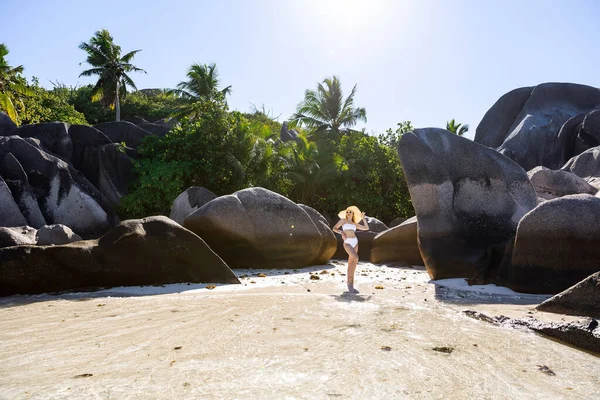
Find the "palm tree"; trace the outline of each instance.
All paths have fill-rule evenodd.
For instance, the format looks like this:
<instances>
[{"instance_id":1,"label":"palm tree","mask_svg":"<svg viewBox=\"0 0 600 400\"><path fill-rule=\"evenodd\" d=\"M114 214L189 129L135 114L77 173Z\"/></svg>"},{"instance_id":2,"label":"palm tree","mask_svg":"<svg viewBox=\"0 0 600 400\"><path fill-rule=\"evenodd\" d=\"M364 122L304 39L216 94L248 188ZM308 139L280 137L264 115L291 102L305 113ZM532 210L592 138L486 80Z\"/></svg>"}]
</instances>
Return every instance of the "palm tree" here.
<instances>
[{"instance_id":1,"label":"palm tree","mask_svg":"<svg viewBox=\"0 0 600 400\"><path fill-rule=\"evenodd\" d=\"M463 136L464 133L468 132L469 128L470 127L466 124L464 125L460 123L457 124L453 118L452 120L448 121L446 126L446 130L447 130L458 135L459 136Z\"/></svg>"},{"instance_id":2,"label":"palm tree","mask_svg":"<svg viewBox=\"0 0 600 400\"><path fill-rule=\"evenodd\" d=\"M300 134L295 142L288 142L291 150L284 158L285 168L284 166L283 176L292 182L292 188L289 194L290 199L298 203L310 205L314 196L318 191L331 183L336 177L338 172L343 166L343 159L339 155L333 158L323 157L320 155L317 143L310 141L304 134Z\"/></svg>"},{"instance_id":3,"label":"palm tree","mask_svg":"<svg viewBox=\"0 0 600 400\"><path fill-rule=\"evenodd\" d=\"M193 64L186 75L188 79L179 83L176 89L170 91L189 101L189 103L181 107L174 115L178 117L191 116L198 114L195 103L204 100L220 99L231 94L232 86L228 86L221 90L218 88L220 84L218 70L216 64Z\"/></svg>"},{"instance_id":4,"label":"palm tree","mask_svg":"<svg viewBox=\"0 0 600 400\"><path fill-rule=\"evenodd\" d=\"M359 121L367 122L366 112L365 108L358 107L354 108L354 97L356 93L356 84L353 88L348 97L344 99L340 81L338 77L334 76L332 79L328 78L324 79L323 82L318 84L316 91L312 90L306 90L304 100L298 104L296 113L291 118L291 125L294 126L300 124L310 129L314 129L318 131L330 131L337 135L341 130L351 128Z\"/></svg>"},{"instance_id":5,"label":"palm tree","mask_svg":"<svg viewBox=\"0 0 600 400\"><path fill-rule=\"evenodd\" d=\"M11 67L4 58L8 55L9 51L5 44L0 43L0 110L4 110L14 123L19 125L18 111L16 105L20 105L22 110L24 107L21 97L33 94L32 90L27 87L25 79L21 75L24 70L23 66Z\"/></svg>"},{"instance_id":6,"label":"palm tree","mask_svg":"<svg viewBox=\"0 0 600 400\"><path fill-rule=\"evenodd\" d=\"M135 50L121 56L121 48L113 42L113 39L107 30L98 30L88 43L83 42L78 46L88 54L86 61L94 68L83 71L80 76L89 76L98 75L99 78L92 92L92 99L96 101L101 100L104 105L116 108L116 121L120 121L120 99L125 99L127 86L137 90L134 81L126 74L129 72L147 72L135 66L131 62L134 57L140 50Z\"/></svg>"}]
</instances>

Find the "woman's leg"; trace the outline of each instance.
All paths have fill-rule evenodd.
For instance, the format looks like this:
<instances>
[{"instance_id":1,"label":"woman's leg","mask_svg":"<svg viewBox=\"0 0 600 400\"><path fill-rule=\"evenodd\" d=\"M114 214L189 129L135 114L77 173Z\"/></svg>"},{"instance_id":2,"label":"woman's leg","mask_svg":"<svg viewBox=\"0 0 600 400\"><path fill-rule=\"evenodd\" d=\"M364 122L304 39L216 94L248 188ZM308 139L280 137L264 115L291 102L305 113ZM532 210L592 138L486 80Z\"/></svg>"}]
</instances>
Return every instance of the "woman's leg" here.
<instances>
[{"instance_id":1,"label":"woman's leg","mask_svg":"<svg viewBox=\"0 0 600 400\"><path fill-rule=\"evenodd\" d=\"M347 280L348 286L354 286L354 276L358 260L358 243L354 248L349 244L344 244L344 247L349 256L348 263Z\"/></svg>"}]
</instances>

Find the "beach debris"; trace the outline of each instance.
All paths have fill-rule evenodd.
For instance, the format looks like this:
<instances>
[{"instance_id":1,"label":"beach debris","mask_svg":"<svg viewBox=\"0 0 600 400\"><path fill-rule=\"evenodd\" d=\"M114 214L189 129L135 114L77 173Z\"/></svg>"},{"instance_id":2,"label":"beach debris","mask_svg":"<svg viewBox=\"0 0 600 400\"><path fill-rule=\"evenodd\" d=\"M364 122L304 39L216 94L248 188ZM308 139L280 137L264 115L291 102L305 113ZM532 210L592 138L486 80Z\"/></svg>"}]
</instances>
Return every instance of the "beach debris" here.
<instances>
[{"instance_id":1,"label":"beach debris","mask_svg":"<svg viewBox=\"0 0 600 400\"><path fill-rule=\"evenodd\" d=\"M311 290L309 289L307 289L307 292L311 292Z\"/></svg>"},{"instance_id":2,"label":"beach debris","mask_svg":"<svg viewBox=\"0 0 600 400\"><path fill-rule=\"evenodd\" d=\"M253 284L257 283L253 280L251 281L249 282Z\"/></svg>"},{"instance_id":3,"label":"beach debris","mask_svg":"<svg viewBox=\"0 0 600 400\"><path fill-rule=\"evenodd\" d=\"M375 289L380 289L380 290L385 288L381 285L377 285L376 287L375 285Z\"/></svg>"},{"instance_id":4,"label":"beach debris","mask_svg":"<svg viewBox=\"0 0 600 400\"><path fill-rule=\"evenodd\" d=\"M102 307L106 305L101 303L96 306L98 307Z\"/></svg>"},{"instance_id":5,"label":"beach debris","mask_svg":"<svg viewBox=\"0 0 600 400\"><path fill-rule=\"evenodd\" d=\"M556 374L551 368L546 365L544 365L538 364L537 366L539 371L540 371L545 374L551 376L555 376Z\"/></svg>"},{"instance_id":6,"label":"beach debris","mask_svg":"<svg viewBox=\"0 0 600 400\"><path fill-rule=\"evenodd\" d=\"M173 350L181 350L182 348L182 346L176 346L178 347L174 347Z\"/></svg>"},{"instance_id":7,"label":"beach debris","mask_svg":"<svg viewBox=\"0 0 600 400\"><path fill-rule=\"evenodd\" d=\"M454 351L454 348L452 347L446 346L442 346L440 347L433 347L432 350L439 352L450 354Z\"/></svg>"},{"instance_id":8,"label":"beach debris","mask_svg":"<svg viewBox=\"0 0 600 400\"><path fill-rule=\"evenodd\" d=\"M173 366L176 362L176 360L172 360L170 363L170 366Z\"/></svg>"},{"instance_id":9,"label":"beach debris","mask_svg":"<svg viewBox=\"0 0 600 400\"><path fill-rule=\"evenodd\" d=\"M389 346L381 346L381 350L386 351L390 351L393 349Z\"/></svg>"},{"instance_id":10,"label":"beach debris","mask_svg":"<svg viewBox=\"0 0 600 400\"><path fill-rule=\"evenodd\" d=\"M267 275L263 273L259 273L257 276L261 278L263 278L267 277Z\"/></svg>"},{"instance_id":11,"label":"beach debris","mask_svg":"<svg viewBox=\"0 0 600 400\"><path fill-rule=\"evenodd\" d=\"M310 276L310 280L320 280L320 277L317 275L315 275L311 274Z\"/></svg>"},{"instance_id":12,"label":"beach debris","mask_svg":"<svg viewBox=\"0 0 600 400\"><path fill-rule=\"evenodd\" d=\"M214 285L208 285L207 284L206 289L211 290L215 289L217 287Z\"/></svg>"},{"instance_id":13,"label":"beach debris","mask_svg":"<svg viewBox=\"0 0 600 400\"><path fill-rule=\"evenodd\" d=\"M90 373L83 373L85 374L80 374L73 377L74 378L84 378L91 377L94 375Z\"/></svg>"},{"instance_id":14,"label":"beach debris","mask_svg":"<svg viewBox=\"0 0 600 400\"><path fill-rule=\"evenodd\" d=\"M324 270L319 273L322 274L320 275L329 274L329 272L325 270Z\"/></svg>"}]
</instances>

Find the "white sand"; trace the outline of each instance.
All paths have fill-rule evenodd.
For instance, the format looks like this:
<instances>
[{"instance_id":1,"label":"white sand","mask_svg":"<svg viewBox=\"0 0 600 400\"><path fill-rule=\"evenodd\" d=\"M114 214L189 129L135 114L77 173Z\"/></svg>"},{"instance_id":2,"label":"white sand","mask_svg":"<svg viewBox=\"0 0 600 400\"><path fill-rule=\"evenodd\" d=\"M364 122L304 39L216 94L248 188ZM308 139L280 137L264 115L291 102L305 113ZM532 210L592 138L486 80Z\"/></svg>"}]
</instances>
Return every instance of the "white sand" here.
<instances>
[{"instance_id":1,"label":"white sand","mask_svg":"<svg viewBox=\"0 0 600 400\"><path fill-rule=\"evenodd\" d=\"M462 311L469 309L489 314L519 317L531 314L541 320L570 320L574 318L534 311L534 306L549 296L525 295L491 285L470 287L461 279L431 282L423 268L389 268L360 263L355 279L360 295L344 294L345 262L334 262L330 265L293 271L235 271L242 279L243 285L218 285L212 290L205 285L184 284L149 287L115 288L99 292L61 295L15 296L0 299L0 399L89 399L304 398L308 399L347 398L600 398L600 358L527 331L496 326L464 316ZM552 377L539 370L544 364L556 373ZM432 350L436 347L452 347L450 354ZM321 279L310 280L311 273Z\"/></svg>"}]
</instances>

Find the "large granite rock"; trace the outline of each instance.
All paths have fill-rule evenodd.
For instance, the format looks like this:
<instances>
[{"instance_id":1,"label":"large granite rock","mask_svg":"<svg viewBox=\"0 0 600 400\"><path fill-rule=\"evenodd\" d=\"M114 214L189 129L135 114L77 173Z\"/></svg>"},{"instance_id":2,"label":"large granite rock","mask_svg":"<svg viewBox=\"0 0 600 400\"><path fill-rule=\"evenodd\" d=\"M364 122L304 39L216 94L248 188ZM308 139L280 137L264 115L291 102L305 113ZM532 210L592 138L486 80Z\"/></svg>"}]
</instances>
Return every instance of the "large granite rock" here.
<instances>
[{"instance_id":1,"label":"large granite rock","mask_svg":"<svg viewBox=\"0 0 600 400\"><path fill-rule=\"evenodd\" d=\"M97 237L106 232L108 228L118 223L118 218L110 204L94 186L81 174L64 161L43 150L30 138L21 138L17 136L0 137L0 160L4 159L7 154L11 153L21 166L27 176L32 193L35 197L46 222L50 224L63 224L68 226L84 238ZM26 225L24 220L16 225Z\"/></svg>"},{"instance_id":2,"label":"large granite rock","mask_svg":"<svg viewBox=\"0 0 600 400\"><path fill-rule=\"evenodd\" d=\"M238 279L224 262L196 235L165 217L160 216L136 220L125 221L99 239L82 241L59 246L22 246L0 249L0 295L42 293L86 288L103 287L165 284L182 282L209 283L239 283Z\"/></svg>"},{"instance_id":3,"label":"large granite rock","mask_svg":"<svg viewBox=\"0 0 600 400\"><path fill-rule=\"evenodd\" d=\"M563 314L600 318L600 272L597 272L582 281L545 301L537 306L537 310Z\"/></svg>"},{"instance_id":4,"label":"large granite rock","mask_svg":"<svg viewBox=\"0 0 600 400\"><path fill-rule=\"evenodd\" d=\"M585 151L569 159L561 169L561 170L573 173L580 177L584 178L586 181L596 188L600 190L600 146L596 146Z\"/></svg>"},{"instance_id":5,"label":"large granite rock","mask_svg":"<svg viewBox=\"0 0 600 400\"><path fill-rule=\"evenodd\" d=\"M118 122L108 122L95 125L94 127L103 133L114 143L125 143L127 147L136 149L142 142L143 138L153 134L145 130L130 122L124 121L120 121Z\"/></svg>"},{"instance_id":6,"label":"large granite rock","mask_svg":"<svg viewBox=\"0 0 600 400\"><path fill-rule=\"evenodd\" d=\"M0 248L22 245L32 245L36 244L36 229L28 226L21 226L17 227L0 227Z\"/></svg>"},{"instance_id":7,"label":"large granite rock","mask_svg":"<svg viewBox=\"0 0 600 400\"><path fill-rule=\"evenodd\" d=\"M510 238L514 233L521 217L536 206L536 194L524 170L513 161L495 151L442 129L426 128L404 134L399 143L399 153L418 222L418 237L421 254L426 267L432 279L439 279L459 277L471 277L488 262L487 249Z\"/></svg>"},{"instance_id":8,"label":"large granite rock","mask_svg":"<svg viewBox=\"0 0 600 400\"><path fill-rule=\"evenodd\" d=\"M103 146L111 143L111 140L98 129L84 125L71 125L68 132L73 144L73 150L71 162L72 166L83 174L93 185L97 186L99 178L99 161L98 150Z\"/></svg>"},{"instance_id":9,"label":"large granite rock","mask_svg":"<svg viewBox=\"0 0 600 400\"><path fill-rule=\"evenodd\" d=\"M7 153L0 162L0 174L4 179L12 194L14 200L19 208L20 212L26 220L28 225L37 228L44 226L46 222L30 184L27 175L19 162L12 153Z\"/></svg>"},{"instance_id":10,"label":"large granite rock","mask_svg":"<svg viewBox=\"0 0 600 400\"><path fill-rule=\"evenodd\" d=\"M183 192L174 200L170 214L170 218L183 226L186 217L205 204L218 197L214 193L204 187L192 186L187 189Z\"/></svg>"},{"instance_id":11,"label":"large granite rock","mask_svg":"<svg viewBox=\"0 0 600 400\"><path fill-rule=\"evenodd\" d=\"M399 217L394 219L388 224L389 228L391 228L397 226L401 224L407 220L408 219L403 217Z\"/></svg>"},{"instance_id":12,"label":"large granite rock","mask_svg":"<svg viewBox=\"0 0 600 400\"><path fill-rule=\"evenodd\" d=\"M33 138L38 139L45 150L52 153L65 161L70 162L72 157L73 145L70 137L68 133L68 124L61 122L51 122L47 123L24 125L13 130L0 133L3 136L9 136L16 135L23 138Z\"/></svg>"},{"instance_id":13,"label":"large granite rock","mask_svg":"<svg viewBox=\"0 0 600 400\"><path fill-rule=\"evenodd\" d=\"M556 170L551 170L547 168L540 166L528 172L529 178L535 190L538 197L545 200L549 200L572 194L589 194L594 195L599 191L592 186L584 179L568 171Z\"/></svg>"},{"instance_id":14,"label":"large granite rock","mask_svg":"<svg viewBox=\"0 0 600 400\"><path fill-rule=\"evenodd\" d=\"M222 257L231 268L298 268L308 266L317 258L322 247L323 237L319 229L303 209L283 196L265 189L257 187L238 191L233 194L219 197L209 202L188 216L184 222L184 226L202 237L214 251Z\"/></svg>"},{"instance_id":15,"label":"large granite rock","mask_svg":"<svg viewBox=\"0 0 600 400\"><path fill-rule=\"evenodd\" d=\"M80 236L76 234L67 226L60 224L53 225L46 225L37 230L35 237L37 245L41 246L54 245L61 245L76 242L82 240Z\"/></svg>"},{"instance_id":16,"label":"large granite rock","mask_svg":"<svg viewBox=\"0 0 600 400\"><path fill-rule=\"evenodd\" d=\"M0 135L1 135L3 131L9 131L17 128L17 126L6 113L0 111Z\"/></svg>"},{"instance_id":17,"label":"large granite rock","mask_svg":"<svg viewBox=\"0 0 600 400\"><path fill-rule=\"evenodd\" d=\"M507 255L498 272L497 281L519 292L552 294L560 292L579 282L594 273L600 270L600 198L589 195L582 194L566 196L542 203L522 218L518 226L511 253Z\"/></svg>"},{"instance_id":18,"label":"large granite rock","mask_svg":"<svg viewBox=\"0 0 600 400\"><path fill-rule=\"evenodd\" d=\"M564 322L556 322L552 323L537 321L528 325L529 328L534 331L570 345L574 347L600 354L600 329L598 320L594 319L583 319L585 320L576 321L568 323Z\"/></svg>"},{"instance_id":19,"label":"large granite rock","mask_svg":"<svg viewBox=\"0 0 600 400\"><path fill-rule=\"evenodd\" d=\"M424 265L418 245L417 234L417 217L412 217L397 226L391 228L378 234L374 239L370 257L370 261L375 264L384 264L390 262L402 262L411 265Z\"/></svg>"},{"instance_id":20,"label":"large granite rock","mask_svg":"<svg viewBox=\"0 0 600 400\"><path fill-rule=\"evenodd\" d=\"M151 123L141 123L143 124L138 124L139 127L159 137L165 136L170 130L171 129L167 126Z\"/></svg>"},{"instance_id":21,"label":"large granite rock","mask_svg":"<svg viewBox=\"0 0 600 400\"><path fill-rule=\"evenodd\" d=\"M516 89L501 97L484 116L476 131L475 142L494 148L515 161L527 170L540 166L559 168L566 160L588 148L600 145L600 136L586 130L584 121L589 112L600 105L600 90L589 86L567 83L545 83L536 86ZM593 117L589 125L594 125Z\"/></svg>"},{"instance_id":22,"label":"large granite rock","mask_svg":"<svg viewBox=\"0 0 600 400\"><path fill-rule=\"evenodd\" d=\"M0 226L7 227L14 227L28 224L27 223L14 199L11 191L1 176L0 179Z\"/></svg>"},{"instance_id":23,"label":"large granite rock","mask_svg":"<svg viewBox=\"0 0 600 400\"><path fill-rule=\"evenodd\" d=\"M135 179L134 166L134 157L136 157L137 151L131 148L125 147L117 143L113 143L102 146L98 151L99 172L97 188L113 205L118 205L121 198L127 194L129 186Z\"/></svg>"},{"instance_id":24,"label":"large granite rock","mask_svg":"<svg viewBox=\"0 0 600 400\"><path fill-rule=\"evenodd\" d=\"M319 265L326 264L333 256L336 250L337 243L335 235L329 227L327 220L316 210L311 207L302 204L298 204L309 216L321 234L322 238L321 246L315 258L309 263L312 265Z\"/></svg>"}]
</instances>

